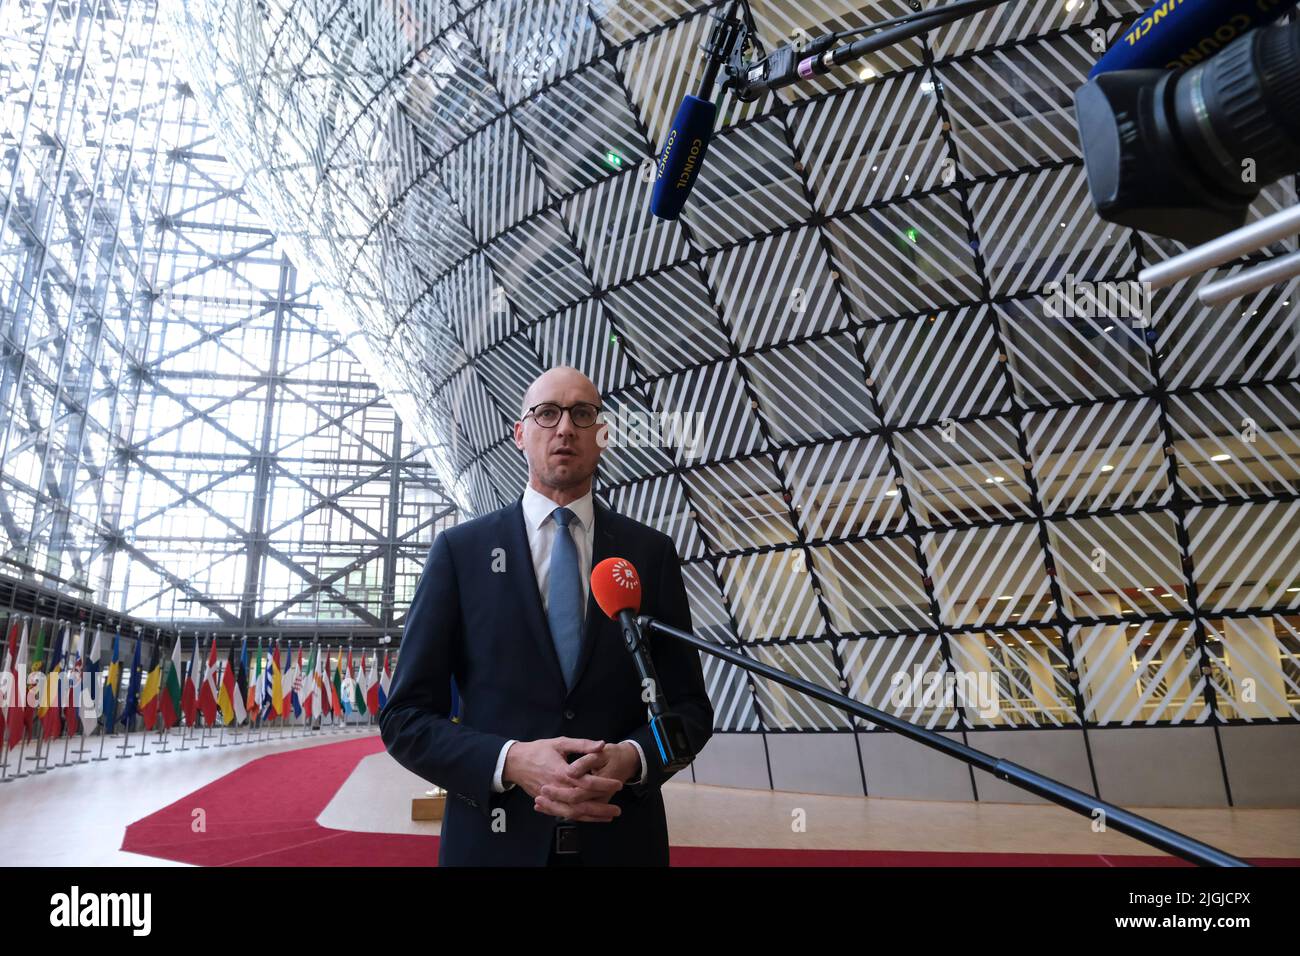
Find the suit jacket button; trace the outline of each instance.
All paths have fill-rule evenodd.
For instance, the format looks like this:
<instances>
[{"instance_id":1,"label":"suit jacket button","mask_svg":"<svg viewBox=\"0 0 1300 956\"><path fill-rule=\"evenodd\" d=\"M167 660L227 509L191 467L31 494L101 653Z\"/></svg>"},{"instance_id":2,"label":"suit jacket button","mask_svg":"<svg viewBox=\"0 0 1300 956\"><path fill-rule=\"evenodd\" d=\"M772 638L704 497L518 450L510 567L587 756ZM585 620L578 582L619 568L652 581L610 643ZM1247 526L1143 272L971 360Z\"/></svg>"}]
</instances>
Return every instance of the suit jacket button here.
<instances>
[{"instance_id":1,"label":"suit jacket button","mask_svg":"<svg viewBox=\"0 0 1300 956\"><path fill-rule=\"evenodd\" d=\"M570 720L574 719L575 716L574 711L570 710L565 710L564 715L565 719Z\"/></svg>"}]
</instances>

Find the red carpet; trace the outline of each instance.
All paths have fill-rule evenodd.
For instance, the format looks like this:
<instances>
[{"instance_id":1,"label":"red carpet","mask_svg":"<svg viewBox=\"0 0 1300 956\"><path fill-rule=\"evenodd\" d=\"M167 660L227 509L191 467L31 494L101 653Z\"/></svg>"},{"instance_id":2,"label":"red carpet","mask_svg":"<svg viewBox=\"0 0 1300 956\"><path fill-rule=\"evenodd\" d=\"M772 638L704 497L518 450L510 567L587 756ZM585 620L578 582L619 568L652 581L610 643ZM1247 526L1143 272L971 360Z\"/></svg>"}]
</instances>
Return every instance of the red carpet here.
<instances>
[{"instance_id":1,"label":"red carpet","mask_svg":"<svg viewBox=\"0 0 1300 956\"><path fill-rule=\"evenodd\" d=\"M378 735L263 756L127 827L121 850L203 866L436 866L438 837L346 831L322 827L315 821L362 758L384 750ZM925 866L1171 866L1189 865L1168 856L1111 856L1062 854L823 850L675 846L670 849L673 866L845 866L858 867ZM1275 858L1251 860L1260 865L1297 866L1300 860Z\"/></svg>"}]
</instances>

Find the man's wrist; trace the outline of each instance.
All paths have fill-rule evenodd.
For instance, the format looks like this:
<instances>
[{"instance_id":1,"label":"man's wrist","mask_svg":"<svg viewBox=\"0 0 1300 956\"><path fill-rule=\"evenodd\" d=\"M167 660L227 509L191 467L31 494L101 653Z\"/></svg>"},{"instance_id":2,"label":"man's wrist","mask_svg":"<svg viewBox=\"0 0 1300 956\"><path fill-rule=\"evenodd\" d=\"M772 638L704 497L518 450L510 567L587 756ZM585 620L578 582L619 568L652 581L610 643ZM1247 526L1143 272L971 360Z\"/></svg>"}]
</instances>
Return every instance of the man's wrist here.
<instances>
[{"instance_id":1,"label":"man's wrist","mask_svg":"<svg viewBox=\"0 0 1300 956\"><path fill-rule=\"evenodd\" d=\"M628 784L635 784L640 780L643 770L641 763L640 753L637 747L629 741L625 741L621 744L628 756L628 765L630 769L624 776L623 783Z\"/></svg>"}]
</instances>

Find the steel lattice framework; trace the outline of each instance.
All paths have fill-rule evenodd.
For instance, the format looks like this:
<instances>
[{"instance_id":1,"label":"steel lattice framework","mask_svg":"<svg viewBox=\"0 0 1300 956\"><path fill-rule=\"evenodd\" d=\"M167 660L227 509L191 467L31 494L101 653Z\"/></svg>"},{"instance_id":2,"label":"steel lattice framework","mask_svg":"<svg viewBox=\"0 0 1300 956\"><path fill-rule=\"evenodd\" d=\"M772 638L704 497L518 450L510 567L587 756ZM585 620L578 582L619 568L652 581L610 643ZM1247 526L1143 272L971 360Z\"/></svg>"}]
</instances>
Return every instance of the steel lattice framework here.
<instances>
[{"instance_id":1,"label":"steel lattice framework","mask_svg":"<svg viewBox=\"0 0 1300 956\"><path fill-rule=\"evenodd\" d=\"M397 632L433 532L455 512L415 441L341 335L320 319L319 295L300 276L244 193L243 174L226 162L194 97L154 0L19 3L0 2L2 121L0 125L0 446L0 570L142 617L228 634L343 630L364 637Z\"/></svg>"},{"instance_id":2,"label":"steel lattice framework","mask_svg":"<svg viewBox=\"0 0 1300 956\"><path fill-rule=\"evenodd\" d=\"M1300 403L1294 283L1229 309L1203 309L1186 284L1159 296L1151 313L1129 321L1052 315L1051 282L1134 280L1140 267L1178 247L1103 223L1092 214L1071 108L1073 89L1141 3L1024 0L908 42L863 65L745 105L724 97L707 167L679 223L658 222L647 213L651 159L683 94L697 90L710 3L644 0L205 0L175 11L229 149L251 170L257 204L338 297L431 441L447 488L475 513L512 501L525 476L508 431L527 382L550 364L574 363L596 380L610 413L701 415L697 448L684 440L609 449L597 490L611 506L673 534L683 559L696 627L765 661L935 728L1028 728L1293 722L1300 716L1297 426ZM849 729L841 714L706 660L720 730ZM906 3L753 2L764 43L855 27L908 11ZM969 707L894 701L890 676L913 669L993 673L1002 708L991 717ZM1265 190L1259 212L1295 202L1292 181Z\"/></svg>"}]
</instances>

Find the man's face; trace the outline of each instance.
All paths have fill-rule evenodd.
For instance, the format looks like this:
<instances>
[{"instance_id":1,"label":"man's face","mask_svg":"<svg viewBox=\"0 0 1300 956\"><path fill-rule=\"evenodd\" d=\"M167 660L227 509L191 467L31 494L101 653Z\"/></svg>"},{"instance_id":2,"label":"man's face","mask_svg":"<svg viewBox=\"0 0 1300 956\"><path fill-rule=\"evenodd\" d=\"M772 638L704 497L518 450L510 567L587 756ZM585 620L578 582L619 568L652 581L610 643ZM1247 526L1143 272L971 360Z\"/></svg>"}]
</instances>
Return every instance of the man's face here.
<instances>
[{"instance_id":1,"label":"man's face","mask_svg":"<svg viewBox=\"0 0 1300 956\"><path fill-rule=\"evenodd\" d=\"M607 426L599 423L583 429L574 425L569 411L565 411L556 425L550 428L542 427L531 414L515 424L515 444L524 451L529 464L530 474L543 485L554 489L567 490L583 484L594 474L602 449ZM577 376L557 376L540 378L527 400L528 405L535 406L548 402L563 406L584 402L600 407L599 395L589 381Z\"/></svg>"}]
</instances>

